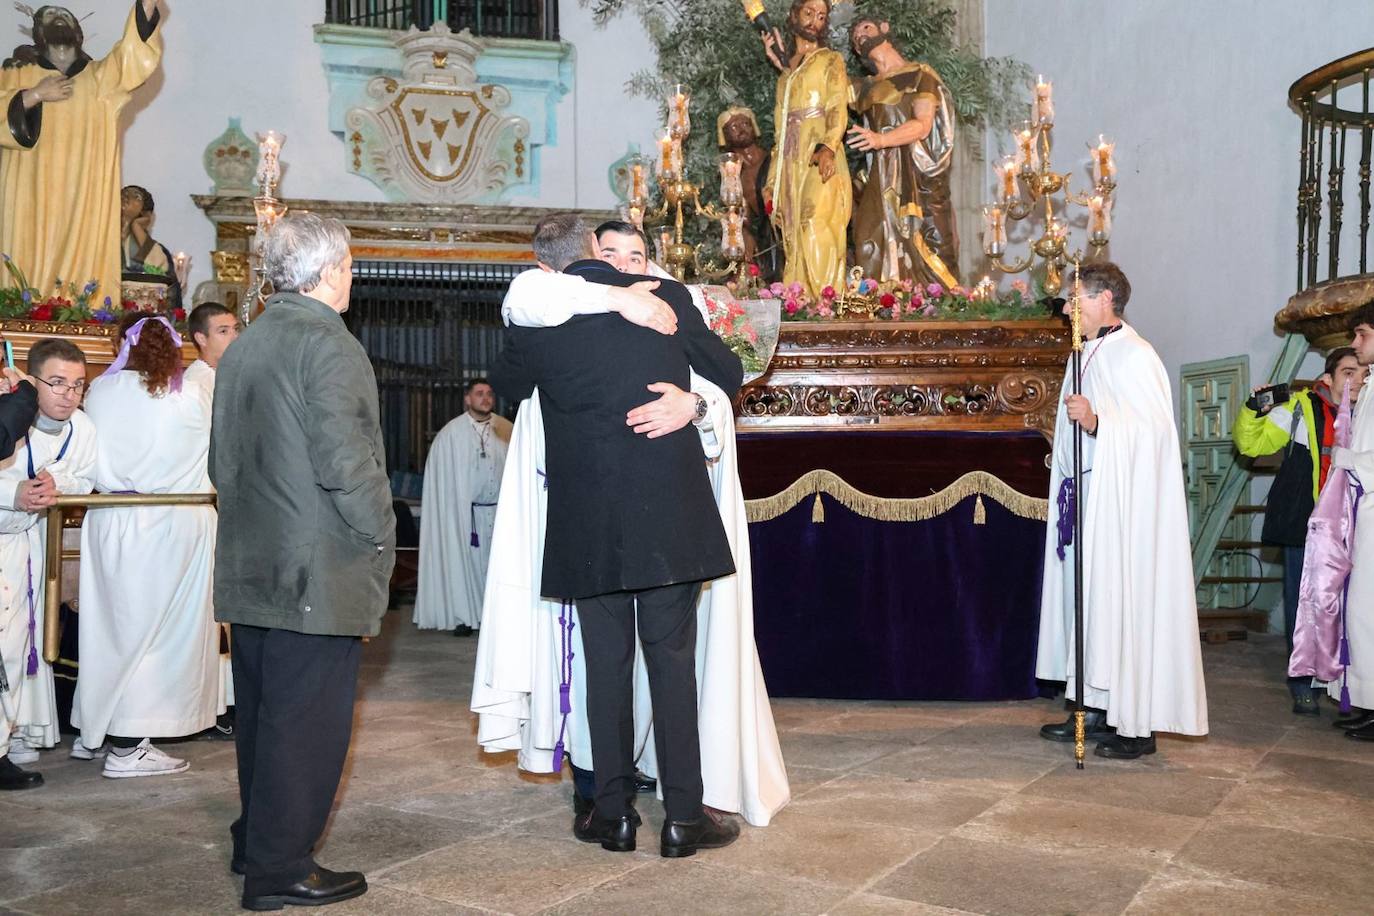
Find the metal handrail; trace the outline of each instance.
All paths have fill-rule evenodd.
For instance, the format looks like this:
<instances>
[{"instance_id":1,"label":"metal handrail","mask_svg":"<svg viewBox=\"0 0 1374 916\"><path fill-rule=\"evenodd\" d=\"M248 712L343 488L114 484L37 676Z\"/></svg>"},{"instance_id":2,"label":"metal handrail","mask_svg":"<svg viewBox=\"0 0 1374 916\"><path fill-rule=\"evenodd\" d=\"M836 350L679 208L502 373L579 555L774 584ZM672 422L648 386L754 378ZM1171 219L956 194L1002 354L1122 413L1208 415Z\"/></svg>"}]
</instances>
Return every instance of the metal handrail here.
<instances>
[{"instance_id":1,"label":"metal handrail","mask_svg":"<svg viewBox=\"0 0 1374 916\"><path fill-rule=\"evenodd\" d=\"M64 557L62 547L64 511L68 508L82 507L89 508L215 505L217 497L215 493L194 493L190 494L112 494L58 495L54 505L46 510L47 530L45 557L44 660L50 664L58 660L60 645L59 612L61 601L61 580Z\"/></svg>"}]
</instances>

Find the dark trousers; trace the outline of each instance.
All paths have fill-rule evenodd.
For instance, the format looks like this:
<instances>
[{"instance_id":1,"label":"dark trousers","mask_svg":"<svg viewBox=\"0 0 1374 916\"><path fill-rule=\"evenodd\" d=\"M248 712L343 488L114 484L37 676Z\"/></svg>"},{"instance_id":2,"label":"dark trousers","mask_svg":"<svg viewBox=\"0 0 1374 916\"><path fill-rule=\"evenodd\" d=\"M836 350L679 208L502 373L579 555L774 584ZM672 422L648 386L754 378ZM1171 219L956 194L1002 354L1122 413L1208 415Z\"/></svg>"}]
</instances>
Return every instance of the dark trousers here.
<instances>
[{"instance_id":1,"label":"dark trousers","mask_svg":"<svg viewBox=\"0 0 1374 916\"><path fill-rule=\"evenodd\" d=\"M1285 633L1290 658L1292 654L1305 547L1283 546L1283 580ZM1288 682L1290 691L1294 698L1312 693L1311 677L1289 677ZM1287 659L1285 659L1285 672L1287 669Z\"/></svg>"},{"instance_id":2,"label":"dark trousers","mask_svg":"<svg viewBox=\"0 0 1374 916\"><path fill-rule=\"evenodd\" d=\"M305 878L316 867L311 852L325 827L342 772L351 736L354 704L362 641L353 637L311 635L235 624L232 628L232 664L237 714L236 746L242 815L231 827L234 856L245 864L245 895L272 893Z\"/></svg>"},{"instance_id":3,"label":"dark trousers","mask_svg":"<svg viewBox=\"0 0 1374 916\"><path fill-rule=\"evenodd\" d=\"M672 820L694 821L702 817L702 788L695 671L696 605L701 583L669 585L636 593L622 592L577 600L587 678L587 711L596 787L595 805L601 818L615 819L629 814L628 797L633 794L633 670L637 621L649 679L654 716L654 734L666 816Z\"/></svg>"}]
</instances>

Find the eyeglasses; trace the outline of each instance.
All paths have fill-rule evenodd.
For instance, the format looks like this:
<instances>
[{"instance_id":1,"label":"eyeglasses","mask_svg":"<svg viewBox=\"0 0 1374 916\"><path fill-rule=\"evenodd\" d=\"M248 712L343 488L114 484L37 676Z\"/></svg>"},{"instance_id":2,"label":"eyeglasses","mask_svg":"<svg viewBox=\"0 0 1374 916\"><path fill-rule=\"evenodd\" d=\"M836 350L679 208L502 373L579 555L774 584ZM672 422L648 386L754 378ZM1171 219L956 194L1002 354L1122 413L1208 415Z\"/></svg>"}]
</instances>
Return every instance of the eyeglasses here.
<instances>
[{"instance_id":1,"label":"eyeglasses","mask_svg":"<svg viewBox=\"0 0 1374 916\"><path fill-rule=\"evenodd\" d=\"M48 386L52 390L54 394L61 396L69 393L73 393L79 396L83 393L86 387L86 381L78 381L70 384L62 381L52 382L39 378L37 380Z\"/></svg>"}]
</instances>

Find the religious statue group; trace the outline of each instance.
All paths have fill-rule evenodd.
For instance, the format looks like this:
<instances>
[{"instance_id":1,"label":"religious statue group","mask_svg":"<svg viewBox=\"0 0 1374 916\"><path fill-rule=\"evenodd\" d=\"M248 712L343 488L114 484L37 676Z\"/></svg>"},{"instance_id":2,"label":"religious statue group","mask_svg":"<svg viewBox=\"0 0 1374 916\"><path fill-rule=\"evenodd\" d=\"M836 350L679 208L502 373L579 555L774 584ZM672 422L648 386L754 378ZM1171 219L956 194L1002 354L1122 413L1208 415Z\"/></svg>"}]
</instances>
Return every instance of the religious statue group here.
<instances>
[{"instance_id":1,"label":"religious statue group","mask_svg":"<svg viewBox=\"0 0 1374 916\"><path fill-rule=\"evenodd\" d=\"M778 248L782 251L781 280L800 284L813 299L827 287L844 288L852 241L852 262L867 278L957 285L958 241L950 192L950 168L954 150L955 112L947 87L932 67L907 60L892 42L888 22L861 16L849 27L850 42L871 74L855 81L847 75L843 55L827 46L830 0L795 0L789 13L787 37L775 31L763 35L766 56L779 71L774 112L775 135L771 153L762 149L756 117L748 108L728 108L718 119L718 143L740 159L749 225L745 256L776 276ZM866 154L866 168L851 177L844 146ZM851 109L858 121L850 125Z\"/></svg>"}]
</instances>

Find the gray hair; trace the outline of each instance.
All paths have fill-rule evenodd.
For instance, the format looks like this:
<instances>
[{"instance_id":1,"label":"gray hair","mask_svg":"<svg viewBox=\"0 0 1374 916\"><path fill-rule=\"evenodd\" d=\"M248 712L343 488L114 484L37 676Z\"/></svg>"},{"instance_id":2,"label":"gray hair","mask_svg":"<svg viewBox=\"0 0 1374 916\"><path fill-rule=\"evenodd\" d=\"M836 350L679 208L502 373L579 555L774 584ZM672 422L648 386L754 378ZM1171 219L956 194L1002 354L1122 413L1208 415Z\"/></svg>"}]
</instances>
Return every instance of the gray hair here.
<instances>
[{"instance_id":1,"label":"gray hair","mask_svg":"<svg viewBox=\"0 0 1374 916\"><path fill-rule=\"evenodd\" d=\"M277 292L307 292L319 285L323 269L342 263L349 255L350 231L341 221L307 212L290 214L279 219L266 237L263 253L267 277Z\"/></svg>"},{"instance_id":2,"label":"gray hair","mask_svg":"<svg viewBox=\"0 0 1374 916\"><path fill-rule=\"evenodd\" d=\"M561 271L577 260L594 257L590 239L590 229L581 217L572 213L562 213L548 216L540 220L535 227L532 243L533 251L540 262L557 271Z\"/></svg>"}]
</instances>

